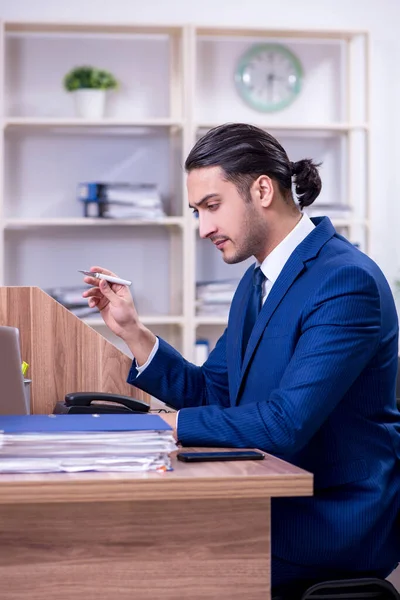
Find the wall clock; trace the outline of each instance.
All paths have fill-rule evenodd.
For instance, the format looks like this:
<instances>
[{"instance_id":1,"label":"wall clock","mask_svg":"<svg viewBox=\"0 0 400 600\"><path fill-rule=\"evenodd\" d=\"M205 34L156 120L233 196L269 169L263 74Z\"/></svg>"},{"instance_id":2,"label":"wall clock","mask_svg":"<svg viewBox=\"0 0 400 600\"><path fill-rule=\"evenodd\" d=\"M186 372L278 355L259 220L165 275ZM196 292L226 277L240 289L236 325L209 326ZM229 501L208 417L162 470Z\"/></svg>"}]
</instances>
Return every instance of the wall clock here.
<instances>
[{"instance_id":1,"label":"wall clock","mask_svg":"<svg viewBox=\"0 0 400 600\"><path fill-rule=\"evenodd\" d=\"M237 90L244 101L253 109L264 112L272 112L282 110L293 102L301 91L303 76L302 66L298 58L285 46L275 43L255 44L240 58L235 71L235 79Z\"/></svg>"}]
</instances>

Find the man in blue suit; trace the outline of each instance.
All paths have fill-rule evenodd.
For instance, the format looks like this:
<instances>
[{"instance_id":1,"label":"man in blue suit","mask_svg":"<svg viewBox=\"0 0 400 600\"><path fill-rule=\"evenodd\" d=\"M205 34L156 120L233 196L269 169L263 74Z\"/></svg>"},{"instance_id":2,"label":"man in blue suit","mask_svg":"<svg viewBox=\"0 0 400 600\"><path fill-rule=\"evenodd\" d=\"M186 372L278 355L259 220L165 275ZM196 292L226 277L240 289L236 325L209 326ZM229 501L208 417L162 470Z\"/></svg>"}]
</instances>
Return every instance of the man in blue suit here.
<instances>
[{"instance_id":1,"label":"man in blue suit","mask_svg":"<svg viewBox=\"0 0 400 600\"><path fill-rule=\"evenodd\" d=\"M231 306L228 327L203 366L195 366L141 324L127 288L86 277L93 287L85 293L91 306L98 306L106 324L128 344L135 358L128 381L179 409L167 418L177 430L177 438L183 445L204 446L257 447L314 473L315 491L313 498L274 499L272 506L272 589L295 584L298 589L319 580L366 576L386 577L400 560L400 532L397 526L400 503L400 419L395 400L398 347L398 322L391 291L378 265L336 232L328 218L310 219L300 210L314 201L322 187L316 164L307 159L292 164L282 146L268 133L243 123L216 127L198 141L187 158L189 204L199 216L200 235L214 243L227 263L237 263L254 255L257 262L247 270L239 284ZM298 204L293 200L292 183L295 187Z\"/></svg>"}]
</instances>

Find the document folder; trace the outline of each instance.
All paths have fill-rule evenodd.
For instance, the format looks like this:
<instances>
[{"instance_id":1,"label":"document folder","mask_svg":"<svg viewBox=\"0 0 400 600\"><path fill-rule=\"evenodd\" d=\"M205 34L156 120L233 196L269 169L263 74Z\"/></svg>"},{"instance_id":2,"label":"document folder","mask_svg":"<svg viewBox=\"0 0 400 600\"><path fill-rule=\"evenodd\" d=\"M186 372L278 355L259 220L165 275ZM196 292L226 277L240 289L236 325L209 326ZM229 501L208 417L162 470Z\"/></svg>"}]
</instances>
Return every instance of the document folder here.
<instances>
[{"instance_id":1,"label":"document folder","mask_svg":"<svg viewBox=\"0 0 400 600\"><path fill-rule=\"evenodd\" d=\"M170 453L177 449L173 434L173 429L158 415L142 414L29 415L9 415L0 417L0 473L13 473L105 471L143 472L153 470L167 470L171 468Z\"/></svg>"},{"instance_id":2,"label":"document folder","mask_svg":"<svg viewBox=\"0 0 400 600\"><path fill-rule=\"evenodd\" d=\"M94 414L72 415L67 414L51 415L12 415L0 416L0 432L7 434L29 433L88 432L161 431L171 431L172 429L159 415L141 414L133 414Z\"/></svg>"}]
</instances>

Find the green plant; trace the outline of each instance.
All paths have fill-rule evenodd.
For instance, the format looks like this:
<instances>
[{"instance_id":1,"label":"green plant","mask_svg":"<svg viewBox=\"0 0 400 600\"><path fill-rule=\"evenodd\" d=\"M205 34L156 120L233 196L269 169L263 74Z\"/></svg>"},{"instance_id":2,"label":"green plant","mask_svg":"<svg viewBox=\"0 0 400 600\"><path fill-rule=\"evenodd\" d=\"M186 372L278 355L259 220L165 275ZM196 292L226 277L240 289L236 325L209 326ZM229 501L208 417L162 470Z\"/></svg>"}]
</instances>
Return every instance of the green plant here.
<instances>
[{"instance_id":1,"label":"green plant","mask_svg":"<svg viewBox=\"0 0 400 600\"><path fill-rule=\"evenodd\" d=\"M115 89L118 85L117 81L111 73L107 71L88 66L81 66L73 69L66 74L63 81L65 89L68 91L74 91L80 89L100 89L104 90L109 89Z\"/></svg>"}]
</instances>

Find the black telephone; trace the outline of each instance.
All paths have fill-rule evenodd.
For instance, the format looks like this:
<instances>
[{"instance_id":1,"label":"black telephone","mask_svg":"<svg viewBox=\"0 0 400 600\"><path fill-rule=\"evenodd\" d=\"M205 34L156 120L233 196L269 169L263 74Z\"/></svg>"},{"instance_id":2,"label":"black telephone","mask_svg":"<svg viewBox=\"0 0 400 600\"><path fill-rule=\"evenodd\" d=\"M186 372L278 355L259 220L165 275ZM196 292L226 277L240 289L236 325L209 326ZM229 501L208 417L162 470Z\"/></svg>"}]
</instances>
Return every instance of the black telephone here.
<instances>
[{"instance_id":1,"label":"black telephone","mask_svg":"<svg viewBox=\"0 0 400 600\"><path fill-rule=\"evenodd\" d=\"M56 415L62 413L67 414L120 413L144 413L149 411L149 405L142 401L121 395L98 392L76 392L66 394L64 402L57 402L54 412Z\"/></svg>"}]
</instances>

